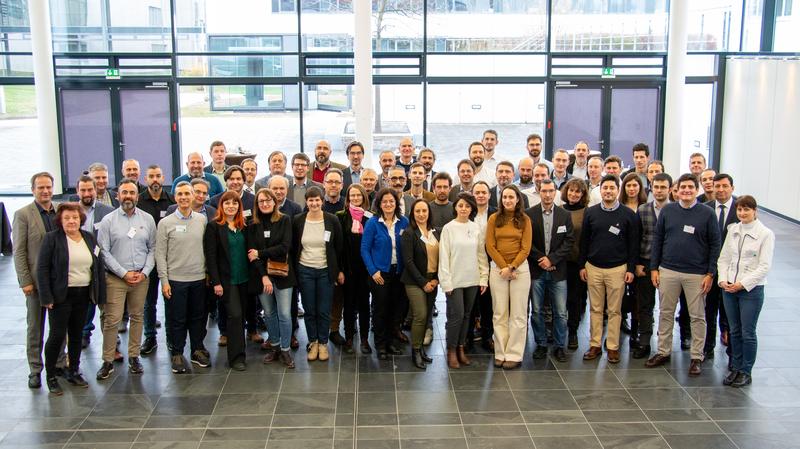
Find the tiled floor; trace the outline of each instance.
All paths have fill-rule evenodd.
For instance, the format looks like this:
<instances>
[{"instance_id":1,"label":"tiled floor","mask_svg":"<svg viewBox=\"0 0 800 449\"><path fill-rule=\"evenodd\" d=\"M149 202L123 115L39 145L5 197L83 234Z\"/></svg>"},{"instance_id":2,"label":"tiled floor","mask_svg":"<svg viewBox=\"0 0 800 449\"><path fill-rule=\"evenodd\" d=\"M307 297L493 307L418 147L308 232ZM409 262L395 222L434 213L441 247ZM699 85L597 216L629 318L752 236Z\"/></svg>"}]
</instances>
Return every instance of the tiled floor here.
<instances>
[{"instance_id":1,"label":"tiled floor","mask_svg":"<svg viewBox=\"0 0 800 449\"><path fill-rule=\"evenodd\" d=\"M211 329L207 338L214 366L181 376L171 374L162 334L158 351L144 360L145 375L131 376L120 364L113 377L101 383L94 380L100 354L99 338L84 353L82 367L90 381L90 389L80 390L65 384L66 395L50 398L46 389L28 390L24 344L24 305L9 256L0 258L0 287L5 293L0 302L0 444L5 447L168 448L425 448L563 448L681 448L694 449L755 448L759 449L800 447L800 338L796 331L800 317L798 278L800 274L798 226L765 216L764 221L776 232L778 245L764 309L759 324L760 348L752 386L739 390L720 386L727 362L720 347L715 361L706 363L701 378L687 377L688 355L677 348L670 367L644 370L642 360L630 360L626 346L619 366L609 366L605 360L585 362L580 358L587 345L586 323L582 324L581 348L565 363L531 360L529 354L520 370L510 372L493 369L490 355L473 355L473 366L451 371L446 370L442 340L436 340L430 351L436 360L425 373L415 369L406 355L384 363L371 356L342 356L336 350L328 363L304 361L304 351L296 352L296 370L261 363L260 350L254 346L248 350L249 366L245 373L232 372L224 366L225 353L216 349L216 329ZM443 336L444 313L436 321L436 338Z\"/></svg>"}]
</instances>

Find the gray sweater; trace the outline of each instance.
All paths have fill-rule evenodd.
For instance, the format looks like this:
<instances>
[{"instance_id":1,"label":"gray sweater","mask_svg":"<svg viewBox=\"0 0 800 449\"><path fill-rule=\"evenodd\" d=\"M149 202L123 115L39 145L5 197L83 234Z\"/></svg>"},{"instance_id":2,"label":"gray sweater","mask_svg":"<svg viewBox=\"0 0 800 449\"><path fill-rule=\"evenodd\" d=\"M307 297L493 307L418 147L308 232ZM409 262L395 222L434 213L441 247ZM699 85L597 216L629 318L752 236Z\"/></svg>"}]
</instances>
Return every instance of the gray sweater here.
<instances>
[{"instance_id":1,"label":"gray sweater","mask_svg":"<svg viewBox=\"0 0 800 449\"><path fill-rule=\"evenodd\" d=\"M203 238L207 221L205 216L196 212L192 212L190 217L184 218L179 215L178 210L160 220L157 228L156 243L156 264L159 278L163 284L169 281L186 282L196 281L204 279L206 275L206 267L203 249Z\"/></svg>"}]
</instances>

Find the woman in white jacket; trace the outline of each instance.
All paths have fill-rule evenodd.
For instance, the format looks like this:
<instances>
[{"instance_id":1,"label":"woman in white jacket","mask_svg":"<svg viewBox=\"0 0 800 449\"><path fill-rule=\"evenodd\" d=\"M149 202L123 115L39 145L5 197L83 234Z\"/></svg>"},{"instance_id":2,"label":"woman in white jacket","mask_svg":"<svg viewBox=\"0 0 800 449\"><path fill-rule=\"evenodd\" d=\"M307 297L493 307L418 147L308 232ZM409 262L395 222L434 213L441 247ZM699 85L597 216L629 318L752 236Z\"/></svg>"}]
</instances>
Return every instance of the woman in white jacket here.
<instances>
[{"instance_id":1,"label":"woman in white jacket","mask_svg":"<svg viewBox=\"0 0 800 449\"><path fill-rule=\"evenodd\" d=\"M486 290L488 284L489 268L484 239L478 224L472 221L477 213L477 204L472 194L465 192L460 192L454 206L456 217L445 225L442 231L440 240L438 274L440 286L446 295L447 307L446 338L448 367L459 368L461 364L470 365L470 361L466 355L464 347L472 309L479 290L481 294Z\"/></svg>"},{"instance_id":2,"label":"woman in white jacket","mask_svg":"<svg viewBox=\"0 0 800 449\"><path fill-rule=\"evenodd\" d=\"M740 223L730 225L718 262L718 283L723 292L723 300L730 327L731 370L722 383L734 387L741 387L752 383L751 372L755 361L757 349L756 325L764 300L764 288L767 274L771 266L775 239L773 232L756 218L757 202L752 196L746 195L736 199L735 207Z\"/></svg>"}]
</instances>

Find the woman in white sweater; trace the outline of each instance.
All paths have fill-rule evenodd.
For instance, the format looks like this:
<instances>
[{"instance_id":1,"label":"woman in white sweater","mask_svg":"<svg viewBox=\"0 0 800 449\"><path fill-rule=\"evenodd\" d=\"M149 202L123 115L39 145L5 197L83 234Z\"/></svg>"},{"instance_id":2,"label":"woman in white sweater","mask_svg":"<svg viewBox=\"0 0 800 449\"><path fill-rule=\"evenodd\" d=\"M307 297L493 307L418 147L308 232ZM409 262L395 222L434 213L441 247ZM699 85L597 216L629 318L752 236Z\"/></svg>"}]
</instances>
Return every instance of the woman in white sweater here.
<instances>
[{"instance_id":1,"label":"woman in white sweater","mask_svg":"<svg viewBox=\"0 0 800 449\"><path fill-rule=\"evenodd\" d=\"M460 368L460 364L469 365L470 361L465 354L464 346L468 328L470 324L470 315L478 290L482 293L486 290L488 283L489 266L485 249L484 238L477 223L472 221L477 212L477 205L472 194L462 191L453 206L457 217L445 225L441 233L438 274L440 286L446 295L447 301L446 341L447 345L447 359L449 368Z\"/></svg>"},{"instance_id":2,"label":"woman in white sweater","mask_svg":"<svg viewBox=\"0 0 800 449\"><path fill-rule=\"evenodd\" d=\"M737 199L735 203L736 212L740 222L730 225L718 262L718 284L722 290L724 304L730 327L731 370L722 383L734 387L742 387L752 382L751 373L755 361L757 349L757 340L756 329L758 317L764 301L764 288L767 274L771 266L775 239L773 232L756 218L757 202L752 196L746 195Z\"/></svg>"}]
</instances>

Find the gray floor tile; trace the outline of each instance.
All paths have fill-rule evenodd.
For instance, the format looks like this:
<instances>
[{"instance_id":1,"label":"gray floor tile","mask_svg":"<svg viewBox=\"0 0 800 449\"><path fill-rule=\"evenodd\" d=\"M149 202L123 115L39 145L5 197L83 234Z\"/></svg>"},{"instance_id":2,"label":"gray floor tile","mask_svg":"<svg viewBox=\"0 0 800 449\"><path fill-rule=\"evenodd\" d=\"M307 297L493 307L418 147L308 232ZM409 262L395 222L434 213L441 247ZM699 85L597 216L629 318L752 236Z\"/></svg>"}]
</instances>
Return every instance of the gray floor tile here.
<instances>
[{"instance_id":1,"label":"gray floor tile","mask_svg":"<svg viewBox=\"0 0 800 449\"><path fill-rule=\"evenodd\" d=\"M622 435L617 436L601 435L598 437L604 449L670 449L670 447L662 437L658 436Z\"/></svg>"},{"instance_id":2,"label":"gray floor tile","mask_svg":"<svg viewBox=\"0 0 800 449\"><path fill-rule=\"evenodd\" d=\"M336 393L284 393L279 396L277 406L275 409L275 414L307 414L330 413L335 412L336 402Z\"/></svg>"},{"instance_id":3,"label":"gray floor tile","mask_svg":"<svg viewBox=\"0 0 800 449\"><path fill-rule=\"evenodd\" d=\"M218 398L216 395L196 395L192 396L161 396L152 414L155 415L210 415L213 411Z\"/></svg>"},{"instance_id":4,"label":"gray floor tile","mask_svg":"<svg viewBox=\"0 0 800 449\"><path fill-rule=\"evenodd\" d=\"M459 410L463 412L486 412L515 411L519 410L511 393L506 391L485 391L481 392L463 391L456 394Z\"/></svg>"},{"instance_id":5,"label":"gray floor tile","mask_svg":"<svg viewBox=\"0 0 800 449\"><path fill-rule=\"evenodd\" d=\"M573 423L569 424L549 423L545 423L543 424L528 424L527 428L531 436L536 437L578 436L593 436L594 434L591 427L585 423Z\"/></svg>"},{"instance_id":6,"label":"gray floor tile","mask_svg":"<svg viewBox=\"0 0 800 449\"><path fill-rule=\"evenodd\" d=\"M213 415L261 415L272 414L275 410L276 403L278 399L278 395L273 393L251 393L247 394L225 394L220 396L213 410ZM287 395L281 395L282 398Z\"/></svg>"},{"instance_id":7,"label":"gray floor tile","mask_svg":"<svg viewBox=\"0 0 800 449\"><path fill-rule=\"evenodd\" d=\"M572 436L570 437L558 436L556 437L533 437L534 444L537 449L599 449L602 447L595 436Z\"/></svg>"},{"instance_id":8,"label":"gray floor tile","mask_svg":"<svg viewBox=\"0 0 800 449\"><path fill-rule=\"evenodd\" d=\"M572 394L581 410L634 410L639 408L635 402L625 390L571 390Z\"/></svg>"},{"instance_id":9,"label":"gray floor tile","mask_svg":"<svg viewBox=\"0 0 800 449\"><path fill-rule=\"evenodd\" d=\"M736 447L729 437L724 435L662 435L672 449L735 449Z\"/></svg>"},{"instance_id":10,"label":"gray floor tile","mask_svg":"<svg viewBox=\"0 0 800 449\"><path fill-rule=\"evenodd\" d=\"M530 437L494 438L468 438L467 440L469 449L534 449L533 443Z\"/></svg>"},{"instance_id":11,"label":"gray floor tile","mask_svg":"<svg viewBox=\"0 0 800 449\"><path fill-rule=\"evenodd\" d=\"M468 411L461 406L461 397L465 396L469 397L474 392L462 392L454 393L449 391L443 392L426 392L411 391L397 394L397 406L399 413L451 413L459 411Z\"/></svg>"}]
</instances>

